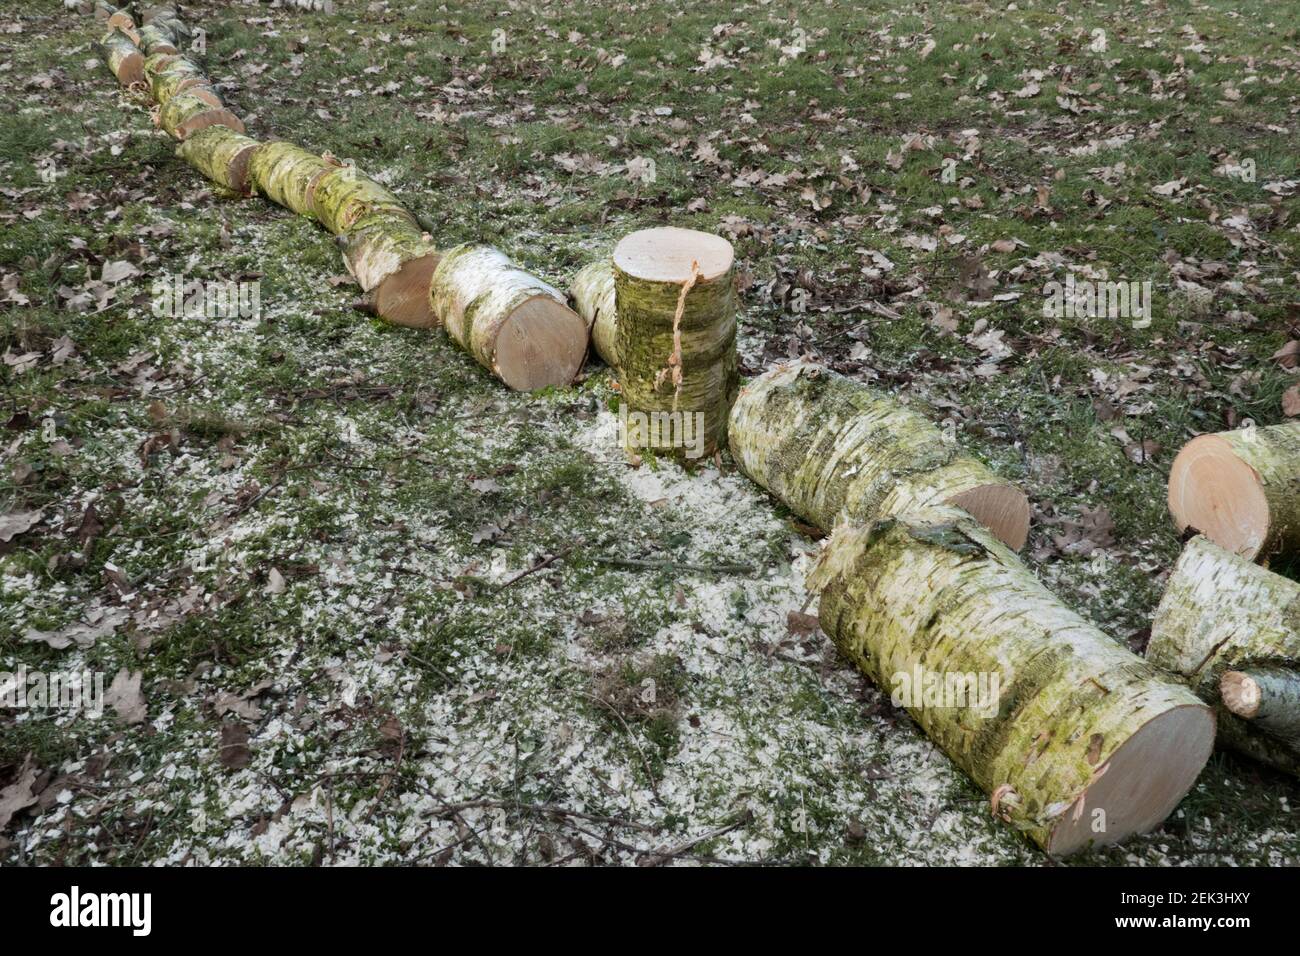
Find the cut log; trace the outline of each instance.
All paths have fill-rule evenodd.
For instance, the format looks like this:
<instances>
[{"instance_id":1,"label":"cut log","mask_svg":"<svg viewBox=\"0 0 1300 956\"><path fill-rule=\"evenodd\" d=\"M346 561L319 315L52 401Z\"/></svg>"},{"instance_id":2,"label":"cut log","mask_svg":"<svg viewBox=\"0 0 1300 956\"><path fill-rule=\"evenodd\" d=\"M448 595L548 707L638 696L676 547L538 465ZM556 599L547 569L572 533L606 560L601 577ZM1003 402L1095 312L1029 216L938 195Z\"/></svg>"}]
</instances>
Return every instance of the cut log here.
<instances>
[{"instance_id":1,"label":"cut log","mask_svg":"<svg viewBox=\"0 0 1300 956\"><path fill-rule=\"evenodd\" d=\"M1300 734L1285 728L1300 721L1296 677L1282 678L1300 673L1300 585L1238 556L1200 535L1188 542L1174 568L1153 619L1147 657L1152 662L1182 677L1203 700L1216 704L1219 720L1219 740L1223 745L1287 772L1300 775Z\"/></svg>"},{"instance_id":2,"label":"cut log","mask_svg":"<svg viewBox=\"0 0 1300 956\"><path fill-rule=\"evenodd\" d=\"M1163 679L1158 670L1111 639L1055 598L1000 540L959 508L941 506L867 525L843 524L831 537L809 579L809 588L820 592L820 624L845 655L910 713L926 734L991 797L994 813L1025 833L1051 854L1064 855L1092 845L1108 845L1158 826L1191 788L1213 749L1214 714L1184 686Z\"/></svg>"},{"instance_id":3,"label":"cut log","mask_svg":"<svg viewBox=\"0 0 1300 956\"><path fill-rule=\"evenodd\" d=\"M312 201L316 218L333 233L340 234L350 229L363 216L385 210L400 212L410 218L401 202L392 192L350 165L335 165L320 178L312 190Z\"/></svg>"},{"instance_id":4,"label":"cut log","mask_svg":"<svg viewBox=\"0 0 1300 956\"><path fill-rule=\"evenodd\" d=\"M250 175L257 190L268 198L298 214L315 218L315 209L312 196L314 187L320 177L338 167L319 156L290 143L277 141L263 144L253 156L250 165Z\"/></svg>"},{"instance_id":5,"label":"cut log","mask_svg":"<svg viewBox=\"0 0 1300 956\"><path fill-rule=\"evenodd\" d=\"M378 315L395 324L418 328L431 328L439 323L432 309L430 292L433 274L440 258L435 247L410 214L401 209L382 209L359 218L338 239L346 266L365 293L373 292L373 306Z\"/></svg>"},{"instance_id":6,"label":"cut log","mask_svg":"<svg viewBox=\"0 0 1300 956\"><path fill-rule=\"evenodd\" d=\"M199 130L221 125L240 133L246 132L241 120L227 109L213 106L209 96L198 95L193 91L187 91L176 96L159 109L159 125L174 138L183 141Z\"/></svg>"},{"instance_id":7,"label":"cut log","mask_svg":"<svg viewBox=\"0 0 1300 956\"><path fill-rule=\"evenodd\" d=\"M252 155L260 145L258 141L222 125L214 125L197 132L182 142L177 151L179 156L211 180L240 195L247 196L250 192L249 166Z\"/></svg>"},{"instance_id":8,"label":"cut log","mask_svg":"<svg viewBox=\"0 0 1300 956\"><path fill-rule=\"evenodd\" d=\"M614 273L612 260L605 258L589 264L577 273L571 282L569 293L576 312L586 321L592 340L592 346L603 361L614 370L619 368L617 345L618 335Z\"/></svg>"},{"instance_id":9,"label":"cut log","mask_svg":"<svg viewBox=\"0 0 1300 956\"><path fill-rule=\"evenodd\" d=\"M464 244L444 253L433 274L430 295L431 308L452 339L468 351L480 363L517 391L571 383L580 369L587 351L586 323L567 306L565 297L556 289L512 263L504 254L486 245Z\"/></svg>"},{"instance_id":10,"label":"cut log","mask_svg":"<svg viewBox=\"0 0 1300 956\"><path fill-rule=\"evenodd\" d=\"M1028 499L1022 491L961 449L923 416L885 395L813 363L798 362L775 367L744 386L730 414L729 439L732 456L743 472L786 504L797 516L828 532L842 520L868 521L942 502L964 508L1012 549L1019 550L1026 542L1030 513Z\"/></svg>"},{"instance_id":11,"label":"cut log","mask_svg":"<svg viewBox=\"0 0 1300 956\"><path fill-rule=\"evenodd\" d=\"M176 55L180 53L180 46L176 43L174 34L157 23L151 23L140 28L138 32L141 47L147 55L169 54Z\"/></svg>"},{"instance_id":12,"label":"cut log","mask_svg":"<svg viewBox=\"0 0 1300 956\"><path fill-rule=\"evenodd\" d=\"M128 87L144 81L144 58L134 42L121 28L114 28L105 35L101 43L109 68L122 86Z\"/></svg>"},{"instance_id":13,"label":"cut log","mask_svg":"<svg viewBox=\"0 0 1300 956\"><path fill-rule=\"evenodd\" d=\"M1171 467L1168 490L1168 505L1180 532L1192 528L1225 548L1250 560L1266 560L1278 554L1300 552L1300 421L1285 424L1203 435L1191 440L1180 451Z\"/></svg>"},{"instance_id":14,"label":"cut log","mask_svg":"<svg viewBox=\"0 0 1300 956\"><path fill-rule=\"evenodd\" d=\"M705 233L670 226L633 232L618 243L613 254L617 335L615 342L621 391L629 413L678 413L702 423L703 441L688 448L681 443L683 428L637 432L629 428L624 436L626 449L634 458L641 450L687 458L711 453L725 441L728 413L738 388L736 349L736 305L733 250L727 240Z\"/></svg>"},{"instance_id":15,"label":"cut log","mask_svg":"<svg viewBox=\"0 0 1300 956\"><path fill-rule=\"evenodd\" d=\"M172 54L163 53L150 55L145 62L145 77L149 84L152 97L160 105L164 105L178 94L198 88L210 87L208 80L199 67L188 59ZM218 97L213 105L218 107L223 105Z\"/></svg>"}]
</instances>

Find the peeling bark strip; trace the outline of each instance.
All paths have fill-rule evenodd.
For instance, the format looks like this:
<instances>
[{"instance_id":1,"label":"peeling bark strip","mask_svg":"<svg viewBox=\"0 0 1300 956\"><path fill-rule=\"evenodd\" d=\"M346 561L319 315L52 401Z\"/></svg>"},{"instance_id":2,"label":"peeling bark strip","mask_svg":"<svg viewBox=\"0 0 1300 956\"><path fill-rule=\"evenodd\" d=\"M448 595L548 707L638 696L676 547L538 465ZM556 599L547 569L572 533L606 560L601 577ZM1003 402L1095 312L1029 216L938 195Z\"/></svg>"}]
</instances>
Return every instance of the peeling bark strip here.
<instances>
[{"instance_id":1,"label":"peeling bark strip","mask_svg":"<svg viewBox=\"0 0 1300 956\"><path fill-rule=\"evenodd\" d=\"M487 245L463 244L444 253L433 274L430 295L431 309L454 340L513 389L531 390L547 386L570 384L581 368L587 349L586 323L568 307L564 296L556 289L513 264L504 254Z\"/></svg>"},{"instance_id":2,"label":"peeling bark strip","mask_svg":"<svg viewBox=\"0 0 1300 956\"><path fill-rule=\"evenodd\" d=\"M613 369L619 369L617 342L618 334L614 272L612 259L601 259L586 266L575 275L570 284L569 293L576 312L586 321L592 340L592 344L600 358Z\"/></svg>"},{"instance_id":3,"label":"peeling bark strip","mask_svg":"<svg viewBox=\"0 0 1300 956\"><path fill-rule=\"evenodd\" d=\"M179 156L214 182L242 196L250 194L249 163L254 152L261 144L256 140L221 125L213 125L194 134L181 143L177 151Z\"/></svg>"},{"instance_id":4,"label":"peeling bark strip","mask_svg":"<svg viewBox=\"0 0 1300 956\"><path fill-rule=\"evenodd\" d=\"M991 797L996 814L1024 832L1050 853L1064 855L1088 846L1116 843L1157 826L1187 793L1212 752L1214 714L1185 687L1164 680L1156 669L1118 644L1053 597L1004 544L958 508L943 506L869 525L845 524L832 536L809 579L809 588L821 592L820 621L842 652L887 692L901 673L997 674L999 694L996 715L971 707L929 706L913 700L907 709L924 731Z\"/></svg>"},{"instance_id":5,"label":"peeling bark strip","mask_svg":"<svg viewBox=\"0 0 1300 956\"><path fill-rule=\"evenodd\" d=\"M1147 659L1185 678L1200 698L1217 706L1220 743L1288 773L1300 774L1300 585L1238 556L1199 535L1187 544L1172 572L1153 621Z\"/></svg>"},{"instance_id":6,"label":"peeling bark strip","mask_svg":"<svg viewBox=\"0 0 1300 956\"><path fill-rule=\"evenodd\" d=\"M1026 494L962 451L928 420L889 397L813 363L797 362L770 370L744 386L731 412L729 438L732 454L742 471L804 519L828 532L842 520L868 521L934 504L951 504L965 509L1012 549L1022 548L1027 536L1030 511Z\"/></svg>"},{"instance_id":7,"label":"peeling bark strip","mask_svg":"<svg viewBox=\"0 0 1300 956\"><path fill-rule=\"evenodd\" d=\"M101 42L108 66L123 87L127 87L144 81L144 58L131 37L120 27L115 27L106 34Z\"/></svg>"},{"instance_id":8,"label":"peeling bark strip","mask_svg":"<svg viewBox=\"0 0 1300 956\"><path fill-rule=\"evenodd\" d=\"M1250 560L1266 560L1275 555L1300 551L1300 433L1300 421L1198 436L1184 446L1171 467L1168 490L1168 505L1180 532L1192 527L1225 548Z\"/></svg>"},{"instance_id":9,"label":"peeling bark strip","mask_svg":"<svg viewBox=\"0 0 1300 956\"><path fill-rule=\"evenodd\" d=\"M621 391L629 411L636 413L672 412L703 415L704 455L708 455L725 441L728 413L738 388L736 348L736 298L733 272L734 254L730 243L717 236L672 226L634 232L619 242L613 253L616 322L615 341ZM652 441L627 450L634 453L646 447L655 452L682 455L682 446ZM677 319L685 288L684 308Z\"/></svg>"}]
</instances>

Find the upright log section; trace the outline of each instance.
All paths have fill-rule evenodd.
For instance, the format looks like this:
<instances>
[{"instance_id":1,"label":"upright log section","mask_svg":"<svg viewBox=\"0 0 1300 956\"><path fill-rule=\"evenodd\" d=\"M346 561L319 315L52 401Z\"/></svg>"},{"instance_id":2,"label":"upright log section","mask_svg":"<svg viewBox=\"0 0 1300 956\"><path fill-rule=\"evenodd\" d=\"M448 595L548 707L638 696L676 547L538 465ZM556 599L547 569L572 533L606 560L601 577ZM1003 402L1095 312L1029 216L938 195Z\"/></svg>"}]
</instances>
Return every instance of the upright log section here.
<instances>
[{"instance_id":1,"label":"upright log section","mask_svg":"<svg viewBox=\"0 0 1300 956\"><path fill-rule=\"evenodd\" d=\"M1300 551L1300 421L1198 436L1183 446L1170 469L1167 503L1180 533L1192 528L1228 550L1250 560L1265 561L1276 555Z\"/></svg>"},{"instance_id":2,"label":"upright log section","mask_svg":"<svg viewBox=\"0 0 1300 956\"><path fill-rule=\"evenodd\" d=\"M1242 558L1200 535L1187 544L1172 572L1153 621L1147 652L1148 660L1184 678L1202 699L1215 705L1219 716L1219 740L1226 746L1289 773L1300 774L1300 585Z\"/></svg>"},{"instance_id":3,"label":"upright log section","mask_svg":"<svg viewBox=\"0 0 1300 956\"><path fill-rule=\"evenodd\" d=\"M901 702L929 737L991 797L993 813L1023 831L1051 854L1065 855L1090 845L1111 844L1159 825L1189 790L1213 750L1214 714L1185 687L1163 679L1157 669L1112 640L1052 596L1004 544L962 510L943 506L866 525L844 524L835 531L809 579L809 588L820 591L820 624L844 654L884 690L908 689ZM920 694L914 681L919 674L936 690Z\"/></svg>"},{"instance_id":4,"label":"upright log section","mask_svg":"<svg viewBox=\"0 0 1300 956\"><path fill-rule=\"evenodd\" d=\"M689 454L681 439L684 432L702 424L703 442L690 442L689 453L710 454L725 441L727 414L737 393L736 312L733 247L724 239L705 233L670 226L633 232L618 243L613 254L616 320L615 345L621 391L629 412L657 417L667 412L691 417L692 425L642 431L635 443L624 437L628 452L634 456L644 450L681 457Z\"/></svg>"},{"instance_id":5,"label":"upright log section","mask_svg":"<svg viewBox=\"0 0 1300 956\"><path fill-rule=\"evenodd\" d=\"M965 509L1010 547L1019 550L1027 538L1030 510L1026 494L963 451L928 420L889 397L813 363L801 362L775 367L744 386L730 414L729 439L732 455L742 471L801 517L828 532L843 519L866 521L935 504L951 504Z\"/></svg>"},{"instance_id":6,"label":"upright log section","mask_svg":"<svg viewBox=\"0 0 1300 956\"><path fill-rule=\"evenodd\" d=\"M451 338L513 389L528 390L571 383L582 366L588 346L586 323L568 307L563 293L512 263L503 253L489 246L471 243L458 246L444 253L433 275L430 293L431 307Z\"/></svg>"}]
</instances>

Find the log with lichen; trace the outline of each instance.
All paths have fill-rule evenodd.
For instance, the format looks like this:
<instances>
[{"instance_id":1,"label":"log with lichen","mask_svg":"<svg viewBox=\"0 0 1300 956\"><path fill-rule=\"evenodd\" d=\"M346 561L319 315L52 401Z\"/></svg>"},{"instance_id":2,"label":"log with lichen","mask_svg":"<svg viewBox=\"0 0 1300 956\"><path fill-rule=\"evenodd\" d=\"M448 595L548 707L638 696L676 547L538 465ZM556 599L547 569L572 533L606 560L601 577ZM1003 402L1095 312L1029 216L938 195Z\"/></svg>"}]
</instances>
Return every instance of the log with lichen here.
<instances>
[{"instance_id":1,"label":"log with lichen","mask_svg":"<svg viewBox=\"0 0 1300 956\"><path fill-rule=\"evenodd\" d=\"M581 368L587 349L586 323L568 307L564 295L549 284L515 265L506 255L488 245L468 243L444 252L431 278L430 308L452 339L513 389L526 390L571 383Z\"/></svg>"},{"instance_id":2,"label":"log with lichen","mask_svg":"<svg viewBox=\"0 0 1300 956\"><path fill-rule=\"evenodd\" d=\"M214 125L196 132L183 141L177 151L179 156L209 179L241 196L248 195L251 190L249 167L251 159L261 144L256 140L222 125Z\"/></svg>"},{"instance_id":3,"label":"log with lichen","mask_svg":"<svg viewBox=\"0 0 1300 956\"><path fill-rule=\"evenodd\" d=\"M629 416L646 416L648 421L668 420L669 428L626 429L623 438L626 452L637 458L643 451L687 459L712 454L725 440L727 415L738 389L734 255L729 243L717 236L673 226L636 231L619 242L613 253L616 323L614 342L621 392ZM688 433L698 432L703 440L685 440Z\"/></svg>"},{"instance_id":4,"label":"log with lichen","mask_svg":"<svg viewBox=\"0 0 1300 956\"><path fill-rule=\"evenodd\" d=\"M101 44L108 66L121 85L128 87L144 81L144 58L135 41L128 32L119 25L109 30L101 40Z\"/></svg>"},{"instance_id":5,"label":"log with lichen","mask_svg":"<svg viewBox=\"0 0 1300 956\"><path fill-rule=\"evenodd\" d=\"M1300 421L1265 427L1255 427L1195 437L1181 449L1171 467L1168 486L1168 505L1180 532L1194 529L1229 550L1251 560L1266 561L1275 556L1300 552Z\"/></svg>"},{"instance_id":6,"label":"log with lichen","mask_svg":"<svg viewBox=\"0 0 1300 956\"><path fill-rule=\"evenodd\" d=\"M959 508L937 507L868 524L844 523L833 534L808 580L810 589L820 592L820 625L847 657L910 713L923 730L991 799L993 812L1054 854L1066 854L1089 846L1111 844L1158 826L1189 790L1213 750L1214 714L1188 688L1172 681L1058 601L999 539Z\"/></svg>"},{"instance_id":7,"label":"log with lichen","mask_svg":"<svg viewBox=\"0 0 1300 956\"><path fill-rule=\"evenodd\" d=\"M189 90L175 96L160 107L158 114L158 125L176 139L182 141L200 130L215 126L224 126L238 133L245 133L245 127L240 119L224 107L214 107L208 96Z\"/></svg>"},{"instance_id":8,"label":"log with lichen","mask_svg":"<svg viewBox=\"0 0 1300 956\"><path fill-rule=\"evenodd\" d=\"M288 142L276 141L265 143L255 152L250 162L250 176L256 191L278 204L300 215L315 218L316 213L313 201L313 189L322 176L334 169L337 165L316 154Z\"/></svg>"},{"instance_id":9,"label":"log with lichen","mask_svg":"<svg viewBox=\"0 0 1300 956\"><path fill-rule=\"evenodd\" d=\"M728 436L733 457L743 472L786 504L795 514L828 532L842 520L868 521L934 504L947 503L966 509L1010 547L1018 550L1026 541L1030 510L1025 493L965 452L930 421L891 397L808 361L775 367L744 386L731 411Z\"/></svg>"},{"instance_id":10,"label":"log with lichen","mask_svg":"<svg viewBox=\"0 0 1300 956\"><path fill-rule=\"evenodd\" d=\"M591 337L592 346L603 361L616 370L619 366L617 346L618 334L614 272L612 259L602 258L581 269L571 280L569 293L574 309L587 324Z\"/></svg>"},{"instance_id":11,"label":"log with lichen","mask_svg":"<svg viewBox=\"0 0 1300 956\"><path fill-rule=\"evenodd\" d=\"M368 296L377 315L393 323L416 328L431 328L439 323L432 307L430 292L433 275L439 261L439 254L429 236L409 213L401 209L382 208L360 216L336 238L345 263L350 273Z\"/></svg>"},{"instance_id":12,"label":"log with lichen","mask_svg":"<svg viewBox=\"0 0 1300 956\"><path fill-rule=\"evenodd\" d=\"M1200 535L1189 541L1169 577L1164 595L1153 619L1147 653L1148 660L1182 677L1201 698L1217 706L1220 741L1226 746L1291 774L1300 774L1300 584L1242 558Z\"/></svg>"}]
</instances>

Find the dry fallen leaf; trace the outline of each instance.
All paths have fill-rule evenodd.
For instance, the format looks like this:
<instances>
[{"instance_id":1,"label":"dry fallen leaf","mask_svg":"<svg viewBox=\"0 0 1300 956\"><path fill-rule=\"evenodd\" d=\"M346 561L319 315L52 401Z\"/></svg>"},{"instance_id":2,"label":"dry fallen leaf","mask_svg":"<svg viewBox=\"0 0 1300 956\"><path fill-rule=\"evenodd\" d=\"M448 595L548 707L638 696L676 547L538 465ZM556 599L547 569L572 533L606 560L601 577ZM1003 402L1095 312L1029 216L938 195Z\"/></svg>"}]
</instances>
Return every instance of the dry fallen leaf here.
<instances>
[{"instance_id":1,"label":"dry fallen leaf","mask_svg":"<svg viewBox=\"0 0 1300 956\"><path fill-rule=\"evenodd\" d=\"M0 516L0 542L8 542L18 535L23 534L39 523L43 516L43 510L33 511L12 511Z\"/></svg>"},{"instance_id":2,"label":"dry fallen leaf","mask_svg":"<svg viewBox=\"0 0 1300 956\"><path fill-rule=\"evenodd\" d=\"M142 672L131 673L124 667L117 673L105 694L104 703L110 707L128 724L136 724L144 721L146 714L146 703L140 688L142 677Z\"/></svg>"},{"instance_id":3,"label":"dry fallen leaf","mask_svg":"<svg viewBox=\"0 0 1300 956\"><path fill-rule=\"evenodd\" d=\"M34 791L35 783L41 772L35 767L29 754L24 762L15 781L9 786L0 791L0 833L6 828L14 816L24 809L36 803L39 795Z\"/></svg>"}]
</instances>

